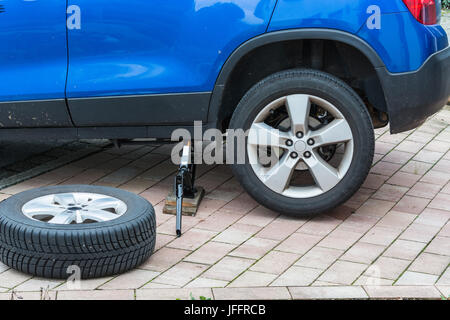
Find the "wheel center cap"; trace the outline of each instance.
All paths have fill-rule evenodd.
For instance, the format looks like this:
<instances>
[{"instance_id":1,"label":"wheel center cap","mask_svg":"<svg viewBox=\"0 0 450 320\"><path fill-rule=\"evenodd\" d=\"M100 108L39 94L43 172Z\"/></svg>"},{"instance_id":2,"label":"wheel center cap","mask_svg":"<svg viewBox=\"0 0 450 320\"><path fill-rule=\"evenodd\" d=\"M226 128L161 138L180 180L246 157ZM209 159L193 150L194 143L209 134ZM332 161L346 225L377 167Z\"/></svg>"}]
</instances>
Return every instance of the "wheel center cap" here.
<instances>
[{"instance_id":1,"label":"wheel center cap","mask_svg":"<svg viewBox=\"0 0 450 320\"><path fill-rule=\"evenodd\" d=\"M300 153L306 150L306 143L304 141L300 140L298 140L294 145L295 150L299 153Z\"/></svg>"}]
</instances>

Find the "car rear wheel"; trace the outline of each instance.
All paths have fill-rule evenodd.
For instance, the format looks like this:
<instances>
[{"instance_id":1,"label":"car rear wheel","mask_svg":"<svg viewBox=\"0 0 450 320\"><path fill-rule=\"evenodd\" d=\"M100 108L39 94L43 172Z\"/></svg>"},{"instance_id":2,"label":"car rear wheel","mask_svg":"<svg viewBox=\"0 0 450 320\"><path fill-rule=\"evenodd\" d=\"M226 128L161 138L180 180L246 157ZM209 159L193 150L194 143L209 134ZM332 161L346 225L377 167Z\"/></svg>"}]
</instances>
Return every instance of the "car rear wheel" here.
<instances>
[{"instance_id":1,"label":"car rear wheel","mask_svg":"<svg viewBox=\"0 0 450 320\"><path fill-rule=\"evenodd\" d=\"M246 155L245 164L232 164L234 174L249 194L265 206L282 213L299 216L315 214L331 209L348 200L359 188L367 176L373 160L374 146L374 136L372 123L368 112L363 102L353 89L336 77L319 71L302 69L285 71L273 75L263 80L250 89L240 102L231 119L230 129L241 129L248 130L245 149Z\"/></svg>"}]
</instances>

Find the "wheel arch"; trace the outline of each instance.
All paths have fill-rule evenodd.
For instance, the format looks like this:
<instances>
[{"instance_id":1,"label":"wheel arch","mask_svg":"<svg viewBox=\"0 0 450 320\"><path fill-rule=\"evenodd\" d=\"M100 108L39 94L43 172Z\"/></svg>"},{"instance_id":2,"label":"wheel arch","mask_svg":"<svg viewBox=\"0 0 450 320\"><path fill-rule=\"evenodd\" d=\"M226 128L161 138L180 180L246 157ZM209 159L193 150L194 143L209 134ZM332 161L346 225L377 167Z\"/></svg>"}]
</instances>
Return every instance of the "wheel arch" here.
<instances>
[{"instance_id":1,"label":"wheel arch","mask_svg":"<svg viewBox=\"0 0 450 320\"><path fill-rule=\"evenodd\" d=\"M261 35L251 39L240 45L229 57L222 68L217 79L211 96L208 113L208 122L215 124L214 126L223 130L227 128L224 122L237 105L234 100L231 104L225 100L231 89L230 83L233 76L240 64L242 64L246 57L263 48L282 44L288 42L292 43L300 41L327 41L336 43L340 43L353 49L366 59L373 71L371 76L376 83L374 93L371 98L378 101L376 109L383 112L387 111L386 103L384 93L376 69L385 67L385 65L373 48L366 42L360 38L350 33L334 29L308 28L303 29L292 29L272 32Z\"/></svg>"}]
</instances>

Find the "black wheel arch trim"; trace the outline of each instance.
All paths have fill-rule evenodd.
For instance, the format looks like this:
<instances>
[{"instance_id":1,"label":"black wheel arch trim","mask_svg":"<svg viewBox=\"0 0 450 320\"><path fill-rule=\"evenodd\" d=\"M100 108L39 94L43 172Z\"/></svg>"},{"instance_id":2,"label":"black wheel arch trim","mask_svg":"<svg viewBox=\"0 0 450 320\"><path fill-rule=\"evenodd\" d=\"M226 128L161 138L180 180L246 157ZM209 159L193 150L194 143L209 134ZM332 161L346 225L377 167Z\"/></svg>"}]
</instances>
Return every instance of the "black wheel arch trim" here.
<instances>
[{"instance_id":1,"label":"black wheel arch trim","mask_svg":"<svg viewBox=\"0 0 450 320\"><path fill-rule=\"evenodd\" d=\"M354 47L362 52L372 64L374 68L382 68L386 66L373 48L365 41L357 36L347 32L335 29L315 28L304 28L300 29L291 29L271 32L260 35L249 40L240 45L229 57L222 68L216 81L211 97L208 115L209 122L217 122L219 119L219 114L226 83L234 68L244 56L255 49L269 44L286 41L293 40L318 39L323 40L331 40L344 43Z\"/></svg>"}]
</instances>

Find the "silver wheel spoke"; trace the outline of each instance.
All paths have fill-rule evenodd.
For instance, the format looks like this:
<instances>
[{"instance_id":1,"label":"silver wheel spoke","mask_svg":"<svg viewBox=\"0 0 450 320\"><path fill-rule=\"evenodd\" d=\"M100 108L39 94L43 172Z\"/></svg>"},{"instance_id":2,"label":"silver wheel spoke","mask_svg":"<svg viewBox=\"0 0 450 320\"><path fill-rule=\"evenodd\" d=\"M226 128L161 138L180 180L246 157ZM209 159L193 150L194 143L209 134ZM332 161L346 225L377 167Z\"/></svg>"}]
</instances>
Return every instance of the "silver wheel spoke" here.
<instances>
[{"instance_id":1,"label":"silver wheel spoke","mask_svg":"<svg viewBox=\"0 0 450 320\"><path fill-rule=\"evenodd\" d=\"M336 119L324 127L316 131L312 131L310 137L315 140L315 147L321 147L319 146L334 144L346 142L353 138L351 129L347 122L343 119Z\"/></svg>"},{"instance_id":2,"label":"silver wheel spoke","mask_svg":"<svg viewBox=\"0 0 450 320\"><path fill-rule=\"evenodd\" d=\"M293 134L300 131L300 132L307 133L308 131L308 125L310 109L311 102L310 101L310 97L307 95L303 95L299 94L297 95L291 95L287 97L286 102L286 106L291 122L291 127Z\"/></svg>"},{"instance_id":3,"label":"silver wheel spoke","mask_svg":"<svg viewBox=\"0 0 450 320\"><path fill-rule=\"evenodd\" d=\"M92 201L88 203L88 207L90 208L97 209L116 208L119 204L118 200L114 198L110 197L103 197L105 198L100 198Z\"/></svg>"},{"instance_id":4,"label":"silver wheel spoke","mask_svg":"<svg viewBox=\"0 0 450 320\"><path fill-rule=\"evenodd\" d=\"M46 205L42 204L44 205L30 205L24 208L23 212L33 216L35 215L44 214L50 215L54 216L64 211L65 209L66 208L62 208L52 205Z\"/></svg>"},{"instance_id":5,"label":"silver wheel spoke","mask_svg":"<svg viewBox=\"0 0 450 320\"><path fill-rule=\"evenodd\" d=\"M112 213L104 210L91 209L87 209L87 211L82 211L81 215L83 216L84 220L88 219L100 222L105 221L113 220L113 219L117 218L117 214Z\"/></svg>"},{"instance_id":6,"label":"silver wheel spoke","mask_svg":"<svg viewBox=\"0 0 450 320\"><path fill-rule=\"evenodd\" d=\"M285 153L278 163L268 170L263 176L263 180L266 185L271 189L277 192L282 193L285 189L289 187L289 185L294 169L297 164L299 160L291 158L288 153Z\"/></svg>"},{"instance_id":7,"label":"silver wheel spoke","mask_svg":"<svg viewBox=\"0 0 450 320\"><path fill-rule=\"evenodd\" d=\"M57 224L69 224L74 221L75 217L75 213L67 210L55 215L50 221L49 219L48 223Z\"/></svg>"},{"instance_id":8,"label":"silver wheel spoke","mask_svg":"<svg viewBox=\"0 0 450 320\"><path fill-rule=\"evenodd\" d=\"M64 193L66 194L58 194L54 195L54 202L64 206L68 206L73 205L77 202L76 201L73 194L69 193Z\"/></svg>"},{"instance_id":9,"label":"silver wheel spoke","mask_svg":"<svg viewBox=\"0 0 450 320\"><path fill-rule=\"evenodd\" d=\"M336 185L340 180L338 171L324 160L317 154L314 151L309 159L302 159L306 164L310 170L311 174L313 177L316 183L320 188L324 192L328 191Z\"/></svg>"},{"instance_id":10,"label":"silver wheel spoke","mask_svg":"<svg viewBox=\"0 0 450 320\"><path fill-rule=\"evenodd\" d=\"M248 143L252 145L278 147L282 148L286 147L285 142L289 139L289 135L264 123L254 123L251 127L248 138Z\"/></svg>"}]
</instances>

